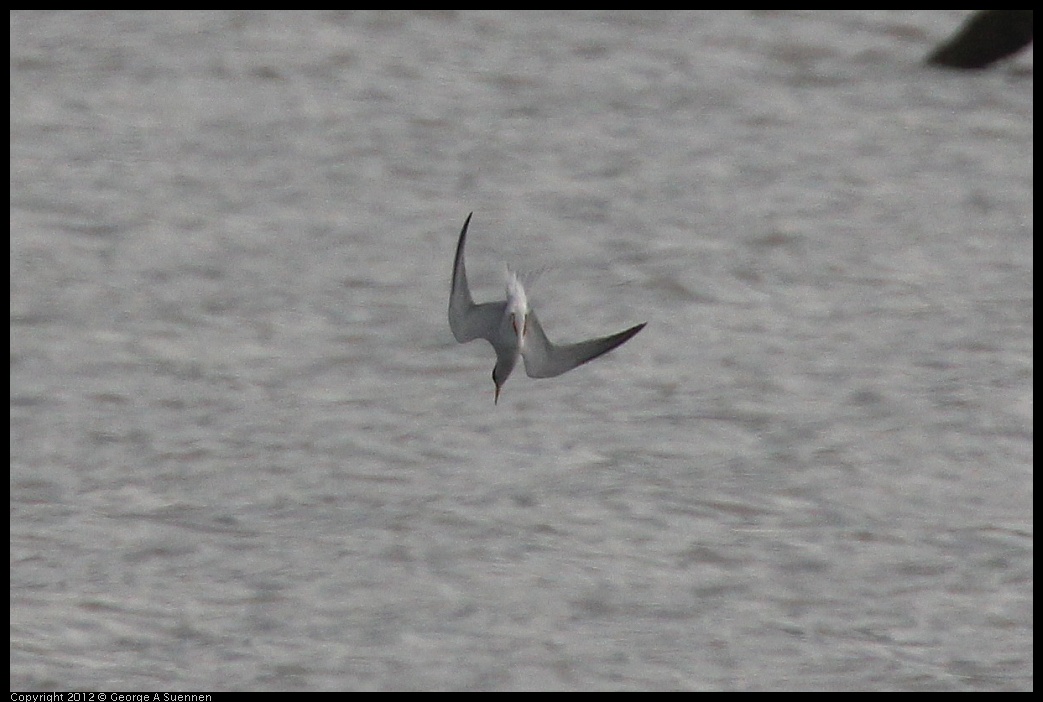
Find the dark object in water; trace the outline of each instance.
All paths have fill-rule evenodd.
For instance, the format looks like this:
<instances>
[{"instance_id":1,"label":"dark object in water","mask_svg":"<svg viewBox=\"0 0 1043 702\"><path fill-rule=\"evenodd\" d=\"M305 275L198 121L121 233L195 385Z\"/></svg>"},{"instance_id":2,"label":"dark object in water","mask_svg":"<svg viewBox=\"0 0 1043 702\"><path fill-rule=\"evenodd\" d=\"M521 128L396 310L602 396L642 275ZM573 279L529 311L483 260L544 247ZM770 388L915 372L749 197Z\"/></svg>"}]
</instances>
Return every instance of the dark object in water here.
<instances>
[{"instance_id":1,"label":"dark object in water","mask_svg":"<svg viewBox=\"0 0 1043 702\"><path fill-rule=\"evenodd\" d=\"M1033 38L1033 10L979 10L968 19L958 33L940 46L927 58L928 63L945 67L963 69L978 69L986 67L992 63L1015 53L1031 43Z\"/></svg>"}]
</instances>

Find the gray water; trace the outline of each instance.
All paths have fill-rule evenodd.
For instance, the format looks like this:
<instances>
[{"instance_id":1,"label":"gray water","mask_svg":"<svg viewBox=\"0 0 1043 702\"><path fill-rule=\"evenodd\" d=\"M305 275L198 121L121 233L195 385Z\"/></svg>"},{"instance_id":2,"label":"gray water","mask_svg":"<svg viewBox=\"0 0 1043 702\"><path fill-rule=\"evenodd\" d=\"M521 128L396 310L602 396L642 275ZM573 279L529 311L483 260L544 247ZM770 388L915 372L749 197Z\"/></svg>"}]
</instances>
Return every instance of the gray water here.
<instances>
[{"instance_id":1,"label":"gray water","mask_svg":"<svg viewBox=\"0 0 1043 702\"><path fill-rule=\"evenodd\" d=\"M962 23L963 11L793 13L12 13L11 18L11 683L13 689L809 689L1025 690L1033 688L1033 545L1033 67L1031 51L987 72L958 74L924 68L921 58ZM477 299L502 296L504 264L540 274L529 292L552 339L568 342L647 321L648 328L614 353L557 379L534 381L516 371L493 406L492 351L484 342L456 345L445 320L451 258L462 221L474 209L467 260Z\"/></svg>"}]
</instances>

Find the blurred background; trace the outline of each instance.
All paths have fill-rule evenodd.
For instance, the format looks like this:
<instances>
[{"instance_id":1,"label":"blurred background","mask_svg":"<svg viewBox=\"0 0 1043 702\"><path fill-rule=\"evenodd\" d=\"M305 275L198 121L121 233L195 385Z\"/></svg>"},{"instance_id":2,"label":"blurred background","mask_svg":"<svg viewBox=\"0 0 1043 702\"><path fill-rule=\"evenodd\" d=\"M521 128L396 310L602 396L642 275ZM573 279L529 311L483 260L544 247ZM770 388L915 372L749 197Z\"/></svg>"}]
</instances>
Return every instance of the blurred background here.
<instances>
[{"instance_id":1,"label":"blurred background","mask_svg":"<svg viewBox=\"0 0 1043 702\"><path fill-rule=\"evenodd\" d=\"M11 12L11 688L20 690L447 689L804 689L1027 690L1033 687L1033 291L1033 68L1031 48L984 71L959 72L928 66L925 57L967 20L967 11L703 12L23 12ZM504 265L541 273L529 293L552 340L569 342L648 321L643 333L605 358L552 381L513 376L494 407L491 350L484 342L456 345L445 321L452 255L462 220L473 210L467 262L476 299L502 297Z\"/></svg>"}]
</instances>

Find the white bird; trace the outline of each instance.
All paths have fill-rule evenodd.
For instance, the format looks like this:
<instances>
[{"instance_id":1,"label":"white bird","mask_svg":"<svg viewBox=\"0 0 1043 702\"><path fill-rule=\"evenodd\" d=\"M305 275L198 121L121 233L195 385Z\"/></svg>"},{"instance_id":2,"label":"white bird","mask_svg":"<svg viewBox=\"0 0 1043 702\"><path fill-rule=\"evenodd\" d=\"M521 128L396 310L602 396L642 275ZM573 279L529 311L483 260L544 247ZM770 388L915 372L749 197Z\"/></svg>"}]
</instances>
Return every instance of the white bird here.
<instances>
[{"instance_id":1,"label":"white bird","mask_svg":"<svg viewBox=\"0 0 1043 702\"><path fill-rule=\"evenodd\" d=\"M533 378L547 378L557 376L598 357L623 344L645 327L646 322L615 334L568 345L554 345L546 336L534 312L529 306L524 288L516 273L508 271L505 301L474 304L468 285L464 261L464 251L466 235L473 211L467 218L460 233L455 256L448 312L449 325L457 341L463 343L482 338L488 340L494 348L497 358L492 374L495 385L494 404L498 402L500 390L521 356L527 375Z\"/></svg>"}]
</instances>

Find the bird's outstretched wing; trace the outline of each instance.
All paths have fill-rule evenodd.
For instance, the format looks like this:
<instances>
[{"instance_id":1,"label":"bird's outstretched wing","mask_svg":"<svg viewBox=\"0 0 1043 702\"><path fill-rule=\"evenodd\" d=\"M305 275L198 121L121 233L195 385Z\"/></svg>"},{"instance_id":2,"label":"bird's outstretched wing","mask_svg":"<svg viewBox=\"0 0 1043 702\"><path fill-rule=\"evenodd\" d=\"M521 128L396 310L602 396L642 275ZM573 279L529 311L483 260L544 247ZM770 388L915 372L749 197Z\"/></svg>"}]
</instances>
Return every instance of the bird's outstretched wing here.
<instances>
[{"instance_id":1,"label":"bird's outstretched wing","mask_svg":"<svg viewBox=\"0 0 1043 702\"><path fill-rule=\"evenodd\" d=\"M485 303L476 305L473 300L468 285L464 260L464 253L467 229L473 213L467 217L460 234L455 256L448 312L449 325L457 341L463 343L479 338L484 338L495 344L494 339L500 322L503 317L506 306L505 301Z\"/></svg>"},{"instance_id":2,"label":"bird's outstretched wing","mask_svg":"<svg viewBox=\"0 0 1043 702\"><path fill-rule=\"evenodd\" d=\"M646 322L615 334L568 345L555 345L549 341L534 312L530 310L526 318L526 340L521 350L527 375L534 378L547 378L557 376L598 357L616 348L630 339L645 327Z\"/></svg>"}]
</instances>

